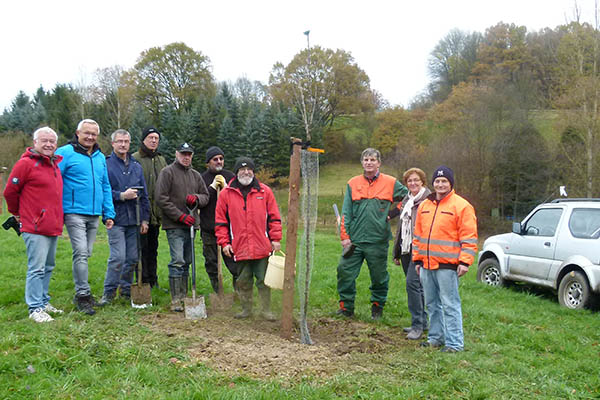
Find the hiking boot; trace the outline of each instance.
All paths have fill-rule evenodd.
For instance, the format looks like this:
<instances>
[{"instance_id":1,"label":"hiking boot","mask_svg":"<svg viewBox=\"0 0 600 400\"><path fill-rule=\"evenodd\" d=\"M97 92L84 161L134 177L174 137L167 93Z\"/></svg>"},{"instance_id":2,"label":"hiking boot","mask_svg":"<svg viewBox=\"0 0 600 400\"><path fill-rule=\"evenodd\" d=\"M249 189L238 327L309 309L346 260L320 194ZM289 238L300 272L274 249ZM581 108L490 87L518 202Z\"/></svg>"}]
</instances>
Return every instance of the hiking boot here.
<instances>
[{"instance_id":1,"label":"hiking boot","mask_svg":"<svg viewBox=\"0 0 600 400\"><path fill-rule=\"evenodd\" d=\"M408 333L412 331L413 329L413 327L411 326L409 327L405 327L403 328L403 332Z\"/></svg>"},{"instance_id":2,"label":"hiking boot","mask_svg":"<svg viewBox=\"0 0 600 400\"><path fill-rule=\"evenodd\" d=\"M112 293L104 293L102 297L98 303L98 306L102 307L111 303L114 299L116 295L113 291Z\"/></svg>"},{"instance_id":3,"label":"hiking boot","mask_svg":"<svg viewBox=\"0 0 600 400\"><path fill-rule=\"evenodd\" d=\"M345 308L340 308L336 311L336 315L338 316L350 318L354 316L354 312L353 310L349 310Z\"/></svg>"},{"instance_id":4,"label":"hiking boot","mask_svg":"<svg viewBox=\"0 0 600 400\"><path fill-rule=\"evenodd\" d=\"M442 344L435 342L424 341L419 344L419 347L426 348L432 347L433 348L439 348L443 346Z\"/></svg>"},{"instance_id":5,"label":"hiking boot","mask_svg":"<svg viewBox=\"0 0 600 400\"><path fill-rule=\"evenodd\" d=\"M34 310L29 314L29 318L33 320L38 323L50 322L54 320L51 316L46 313L42 308L38 308Z\"/></svg>"},{"instance_id":6,"label":"hiking boot","mask_svg":"<svg viewBox=\"0 0 600 400\"><path fill-rule=\"evenodd\" d=\"M458 350L458 349L446 346L441 349L441 352L446 353L456 353L462 350Z\"/></svg>"},{"instance_id":7,"label":"hiking boot","mask_svg":"<svg viewBox=\"0 0 600 400\"><path fill-rule=\"evenodd\" d=\"M89 295L75 295L74 302L78 310L79 311L84 313L88 315L93 315L96 313L93 307L94 301L92 296L88 294Z\"/></svg>"},{"instance_id":8,"label":"hiking boot","mask_svg":"<svg viewBox=\"0 0 600 400\"><path fill-rule=\"evenodd\" d=\"M423 334L423 330L418 328L415 328L409 332L406 337L409 340L420 340Z\"/></svg>"},{"instance_id":9,"label":"hiking boot","mask_svg":"<svg viewBox=\"0 0 600 400\"><path fill-rule=\"evenodd\" d=\"M379 303L375 302L372 304L371 313L371 318L376 321L381 319L383 314L383 306L379 305Z\"/></svg>"},{"instance_id":10,"label":"hiking boot","mask_svg":"<svg viewBox=\"0 0 600 400\"><path fill-rule=\"evenodd\" d=\"M55 308L54 306L49 303L47 303L43 309L46 313L60 314L64 313L64 311L60 309Z\"/></svg>"}]
</instances>

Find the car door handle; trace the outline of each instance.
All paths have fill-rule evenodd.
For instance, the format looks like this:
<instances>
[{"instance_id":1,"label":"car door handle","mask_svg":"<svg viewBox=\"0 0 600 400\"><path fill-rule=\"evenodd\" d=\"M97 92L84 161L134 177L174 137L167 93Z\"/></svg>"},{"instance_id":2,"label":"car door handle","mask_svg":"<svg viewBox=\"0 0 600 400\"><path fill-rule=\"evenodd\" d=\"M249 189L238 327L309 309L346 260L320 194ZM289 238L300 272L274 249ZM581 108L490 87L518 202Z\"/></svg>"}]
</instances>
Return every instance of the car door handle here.
<instances>
[{"instance_id":1,"label":"car door handle","mask_svg":"<svg viewBox=\"0 0 600 400\"><path fill-rule=\"evenodd\" d=\"M545 241L544 246L549 247L551 246L551 243L550 242L546 242Z\"/></svg>"}]
</instances>

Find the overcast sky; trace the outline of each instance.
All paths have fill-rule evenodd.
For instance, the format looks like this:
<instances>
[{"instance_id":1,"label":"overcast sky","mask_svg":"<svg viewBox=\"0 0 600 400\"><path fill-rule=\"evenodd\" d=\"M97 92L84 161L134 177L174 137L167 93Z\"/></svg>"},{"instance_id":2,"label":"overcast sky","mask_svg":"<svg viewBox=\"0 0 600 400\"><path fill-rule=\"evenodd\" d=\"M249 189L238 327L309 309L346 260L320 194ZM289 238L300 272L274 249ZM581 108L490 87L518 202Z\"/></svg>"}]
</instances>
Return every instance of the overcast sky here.
<instances>
[{"instance_id":1,"label":"overcast sky","mask_svg":"<svg viewBox=\"0 0 600 400\"><path fill-rule=\"evenodd\" d=\"M278 61L287 64L293 56L307 46L305 31L310 29L310 44L351 52L357 63L371 78L371 87L378 91L392 104L407 105L428 83L427 67L428 55L437 43L452 29L481 32L501 21L526 26L529 32L547 27L554 28L574 18L574 0L461 0L381 1L355 0L253 1L114 0L90 1L7 0L0 3L0 41L3 50L0 65L0 111L9 106L20 89L31 96L41 84L47 91L59 83L90 83L94 69L117 65L130 69L143 50L177 41L181 41L210 58L213 74L218 81L236 79L243 76L266 83L273 64ZM592 21L593 0L578 0L585 20Z\"/></svg>"}]
</instances>

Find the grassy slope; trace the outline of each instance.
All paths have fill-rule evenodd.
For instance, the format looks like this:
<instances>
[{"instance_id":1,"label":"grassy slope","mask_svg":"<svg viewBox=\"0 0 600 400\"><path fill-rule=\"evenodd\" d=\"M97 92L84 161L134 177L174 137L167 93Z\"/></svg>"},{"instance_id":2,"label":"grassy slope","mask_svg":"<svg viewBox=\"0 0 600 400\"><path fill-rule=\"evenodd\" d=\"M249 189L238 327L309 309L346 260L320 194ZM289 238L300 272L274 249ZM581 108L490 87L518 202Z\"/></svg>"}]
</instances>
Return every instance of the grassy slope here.
<instances>
[{"instance_id":1,"label":"grassy slope","mask_svg":"<svg viewBox=\"0 0 600 400\"><path fill-rule=\"evenodd\" d=\"M187 360L186 342L177 337L158 334L139 324L138 319L150 311L135 311L123 303L110 306L91 318L72 311L73 286L70 268L70 246L67 240L59 240L57 265L51 286L54 304L68 311L51 324L37 325L30 321L22 298L26 268L23 242L12 233L0 231L0 242L3 258L0 268L0 390L4 398L221 398L225 399L272 398L368 398L590 398L600 396L600 388L598 346L600 342L600 320L597 313L586 311L570 311L560 308L553 294L528 290L524 288L494 289L475 283L475 267L461 281L466 342L466 352L448 356L437 351L421 350L412 345L399 347L396 353L366 355L353 361L369 360L379 366L359 373L343 373L324 380L314 380L309 377L296 382L262 381L242 376L231 378L223 376L201 364L184 367L169 362L170 357ZM329 315L337 306L335 269L338 261L339 242L331 225L317 232L315 266L311 290L311 320ZM401 327L409 323L402 271L390 263L391 288L382 325L395 330L402 336ZM90 283L96 296L101 293L108 251L105 232L101 228L91 261ZM356 172L354 164L343 168L322 169L321 193L324 197L331 196L341 205L338 192L349 176ZM368 273L364 267L357 284L357 318L369 322ZM160 284L166 287L168 254L166 239L162 234L159 267ZM154 292L155 311L168 312L168 294ZM199 290L208 293L209 284L204 273L200 273ZM201 249L196 246L201 266ZM30 364L36 372L27 372Z\"/></svg>"}]
</instances>

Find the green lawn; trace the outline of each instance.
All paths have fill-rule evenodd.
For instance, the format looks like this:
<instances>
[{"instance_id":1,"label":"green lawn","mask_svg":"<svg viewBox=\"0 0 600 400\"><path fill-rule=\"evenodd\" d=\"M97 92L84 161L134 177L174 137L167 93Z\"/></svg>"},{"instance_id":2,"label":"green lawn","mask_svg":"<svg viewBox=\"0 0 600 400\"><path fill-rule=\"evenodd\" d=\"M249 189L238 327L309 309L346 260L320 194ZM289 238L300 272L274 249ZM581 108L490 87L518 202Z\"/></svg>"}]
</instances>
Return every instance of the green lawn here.
<instances>
[{"instance_id":1,"label":"green lawn","mask_svg":"<svg viewBox=\"0 0 600 400\"><path fill-rule=\"evenodd\" d=\"M359 399L444 398L514 399L533 398L600 398L600 314L588 310L574 311L561 308L552 293L528 288L519 285L506 289L491 288L477 283L475 266L460 282L465 328L465 352L446 355L436 350L422 349L403 338L402 327L410 324L402 270L390 261L390 291L382 322L373 323L370 318L368 270L364 267L358 280L356 319L348 321L331 317L337 307L336 270L340 248L333 223L327 221L317 231L315 245L315 265L311 288L309 322L315 346L299 345L296 333L291 343L278 338L278 324L264 323L257 318L249 321L234 321L229 314L217 315L200 322L188 321L169 312L169 295L160 291L153 291L153 307L148 310L133 310L128 303L118 301L90 317L74 311L70 245L67 239L59 239L57 265L51 284L52 304L67 311L50 324L36 324L29 320L24 298L26 259L23 241L12 232L0 231L0 248L3 256L0 266L0 391L2 398L66 399L70 398L233 399L313 399L355 398ZM320 208L329 209L334 201L341 208L341 192L349 175L361 172L349 165L334 171L322 170ZM108 249L105 230L101 227L90 263L90 283L95 297L101 296ZM161 233L159 253L159 283L167 288L168 247L165 235ZM202 266L201 243L197 240L196 250L199 270L198 292L207 294L211 288ZM275 311L280 311L281 292L273 294ZM284 210L288 202L281 191L277 196ZM255 353L271 354L270 359L259 361ZM230 277L226 274L226 292L231 292ZM286 375L285 367L297 372ZM249 365L243 364L246 351ZM296 358L305 364L294 365Z\"/></svg>"}]
</instances>

